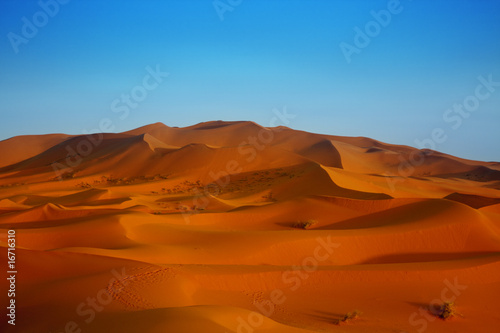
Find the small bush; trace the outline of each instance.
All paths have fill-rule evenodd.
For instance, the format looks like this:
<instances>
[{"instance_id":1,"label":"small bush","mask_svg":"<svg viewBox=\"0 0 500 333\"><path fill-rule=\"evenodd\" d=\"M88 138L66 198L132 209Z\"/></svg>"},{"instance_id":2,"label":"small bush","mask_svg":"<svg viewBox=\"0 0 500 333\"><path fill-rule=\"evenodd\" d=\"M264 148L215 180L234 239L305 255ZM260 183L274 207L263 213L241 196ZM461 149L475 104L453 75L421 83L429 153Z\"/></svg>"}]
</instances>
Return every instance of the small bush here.
<instances>
[{"instance_id":1,"label":"small bush","mask_svg":"<svg viewBox=\"0 0 500 333\"><path fill-rule=\"evenodd\" d=\"M298 221L293 224L294 229L295 228L302 229L308 229L319 222L315 221L317 220L309 220L305 221Z\"/></svg>"},{"instance_id":2,"label":"small bush","mask_svg":"<svg viewBox=\"0 0 500 333\"><path fill-rule=\"evenodd\" d=\"M334 323L334 324L339 325L343 323L347 323L352 320L358 319L361 314L361 312L357 310L354 311L346 314L340 318L335 320Z\"/></svg>"},{"instance_id":3,"label":"small bush","mask_svg":"<svg viewBox=\"0 0 500 333\"><path fill-rule=\"evenodd\" d=\"M273 202L277 201L272 192L273 191L270 191L265 195L261 197L265 200L263 201ZM268 186L270 186L269 184Z\"/></svg>"},{"instance_id":4,"label":"small bush","mask_svg":"<svg viewBox=\"0 0 500 333\"><path fill-rule=\"evenodd\" d=\"M444 320L454 317L458 315L459 315L457 311L453 302L445 302L441 307L434 312L436 316Z\"/></svg>"}]
</instances>

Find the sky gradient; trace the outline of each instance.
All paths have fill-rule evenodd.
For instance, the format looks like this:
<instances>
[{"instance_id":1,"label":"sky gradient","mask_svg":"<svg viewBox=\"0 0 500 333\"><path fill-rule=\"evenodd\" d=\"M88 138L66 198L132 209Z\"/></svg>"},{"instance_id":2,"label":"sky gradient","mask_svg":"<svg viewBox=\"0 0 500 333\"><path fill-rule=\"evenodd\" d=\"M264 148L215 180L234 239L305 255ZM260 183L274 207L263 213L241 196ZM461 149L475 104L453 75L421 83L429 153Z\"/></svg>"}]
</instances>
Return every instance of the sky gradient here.
<instances>
[{"instance_id":1,"label":"sky gradient","mask_svg":"<svg viewBox=\"0 0 500 333\"><path fill-rule=\"evenodd\" d=\"M209 120L251 120L268 127L276 109L296 115L286 126L296 129L319 133L350 136L364 136L390 143L419 147L421 140L432 141L436 150L466 158L500 162L500 1L491 0L445 1L417 0L386 1L280 0L183 0L151 1L43 0L39 1L1 0L0 5L0 140L17 135L55 133L79 134L98 129L102 119L110 119L115 133L161 121L170 126L186 126ZM156 71L169 74L150 75Z\"/></svg>"}]
</instances>

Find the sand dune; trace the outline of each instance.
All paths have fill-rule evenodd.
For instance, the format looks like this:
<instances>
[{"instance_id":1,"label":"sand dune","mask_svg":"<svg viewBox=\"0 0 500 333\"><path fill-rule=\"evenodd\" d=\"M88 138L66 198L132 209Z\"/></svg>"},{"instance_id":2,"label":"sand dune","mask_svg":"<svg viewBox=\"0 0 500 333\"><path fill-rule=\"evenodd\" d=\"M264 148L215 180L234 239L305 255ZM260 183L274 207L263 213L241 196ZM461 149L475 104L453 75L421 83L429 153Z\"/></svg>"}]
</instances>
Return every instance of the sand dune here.
<instances>
[{"instance_id":1,"label":"sand dune","mask_svg":"<svg viewBox=\"0 0 500 333\"><path fill-rule=\"evenodd\" d=\"M59 144L71 136L60 134L53 134L51 135L42 135L20 136L11 138L6 140L0 141L0 151L2 151L2 158L0 161L0 168L6 166L22 161L45 151L53 146ZM13 149L17 147L23 147L23 149Z\"/></svg>"},{"instance_id":2,"label":"sand dune","mask_svg":"<svg viewBox=\"0 0 500 333\"><path fill-rule=\"evenodd\" d=\"M16 327L0 321L1 332L170 332L445 332L497 332L500 322L497 300L500 293L500 163L468 160L432 151L385 143L365 137L344 137L309 133L282 127L266 128L252 122L238 121L231 122L213 121L178 129L157 123L122 133L95 134L91 136L62 134L16 137L0 142L0 245L7 248L7 230L16 230ZM453 300L460 315L444 321L432 312L431 304L439 304ZM8 280L2 279L0 289L9 290ZM358 317L343 321L355 311Z\"/></svg>"}]
</instances>

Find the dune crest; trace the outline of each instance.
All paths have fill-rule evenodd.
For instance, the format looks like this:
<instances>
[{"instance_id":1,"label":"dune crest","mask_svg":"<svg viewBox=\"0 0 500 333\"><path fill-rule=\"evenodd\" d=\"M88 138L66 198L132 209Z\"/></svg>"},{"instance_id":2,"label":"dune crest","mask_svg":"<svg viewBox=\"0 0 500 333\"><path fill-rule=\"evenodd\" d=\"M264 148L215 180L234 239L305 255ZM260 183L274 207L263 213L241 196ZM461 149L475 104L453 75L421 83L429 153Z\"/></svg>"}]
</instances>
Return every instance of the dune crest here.
<instances>
[{"instance_id":1,"label":"dune crest","mask_svg":"<svg viewBox=\"0 0 500 333\"><path fill-rule=\"evenodd\" d=\"M500 291L500 163L467 160L438 152L387 143L364 137L347 137L309 133L281 126L268 128L249 121L211 121L180 128L157 123L121 133L97 133L90 135L42 135L14 137L0 143L0 244L7 253L9 230L15 230L18 272L16 326L0 321L1 332L62 332L70 322L74 331L93 332L273 332L414 332L426 325L428 332L493 332L498 326L498 295ZM463 316L444 321L433 315L429 307L452 299ZM1 291L10 288L5 278L0 283Z\"/></svg>"}]
</instances>

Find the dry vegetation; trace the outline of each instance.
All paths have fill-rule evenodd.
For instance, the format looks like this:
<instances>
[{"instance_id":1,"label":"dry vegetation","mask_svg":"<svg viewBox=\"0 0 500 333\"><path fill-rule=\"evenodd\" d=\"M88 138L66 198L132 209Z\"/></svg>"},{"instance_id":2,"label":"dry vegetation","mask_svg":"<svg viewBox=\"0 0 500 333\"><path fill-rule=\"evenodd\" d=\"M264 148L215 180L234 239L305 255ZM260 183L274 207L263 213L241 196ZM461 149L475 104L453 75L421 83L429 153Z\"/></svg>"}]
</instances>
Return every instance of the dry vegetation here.
<instances>
[{"instance_id":1,"label":"dry vegetation","mask_svg":"<svg viewBox=\"0 0 500 333\"><path fill-rule=\"evenodd\" d=\"M454 303L452 302L445 302L444 304L437 309L434 313L436 316L444 320L449 319L450 319L457 316L461 316L457 311Z\"/></svg>"},{"instance_id":2,"label":"dry vegetation","mask_svg":"<svg viewBox=\"0 0 500 333\"><path fill-rule=\"evenodd\" d=\"M339 325L343 323L347 323L353 320L354 320L358 319L361 314L361 312L357 310L355 310L355 311L347 313L340 318L335 320L334 323L335 325Z\"/></svg>"},{"instance_id":3,"label":"dry vegetation","mask_svg":"<svg viewBox=\"0 0 500 333\"><path fill-rule=\"evenodd\" d=\"M309 229L313 226L317 224L318 222L315 220L309 219L311 220L303 221L298 221L293 224L293 228L302 229Z\"/></svg>"}]
</instances>

